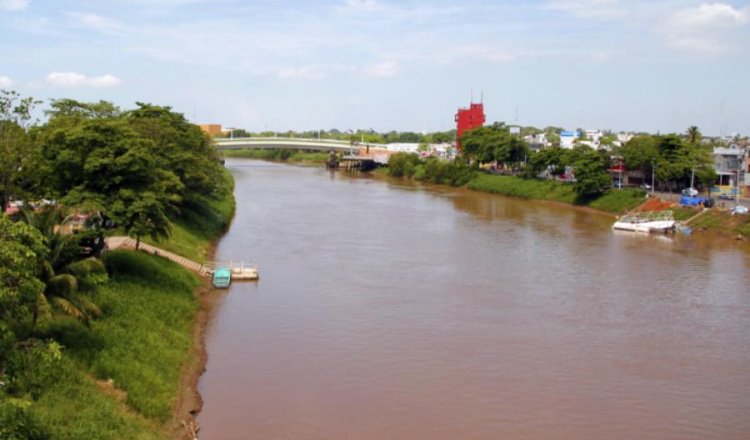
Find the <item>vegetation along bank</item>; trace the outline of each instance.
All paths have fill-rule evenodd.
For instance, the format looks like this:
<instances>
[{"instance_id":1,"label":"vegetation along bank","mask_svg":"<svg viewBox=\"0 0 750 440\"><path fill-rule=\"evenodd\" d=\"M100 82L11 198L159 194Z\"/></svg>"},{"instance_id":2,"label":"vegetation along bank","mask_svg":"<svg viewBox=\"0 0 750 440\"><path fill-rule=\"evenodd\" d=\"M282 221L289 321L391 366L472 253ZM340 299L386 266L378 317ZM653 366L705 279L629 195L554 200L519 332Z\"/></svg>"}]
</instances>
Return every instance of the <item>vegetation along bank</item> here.
<instances>
[{"instance_id":1,"label":"vegetation along bank","mask_svg":"<svg viewBox=\"0 0 750 440\"><path fill-rule=\"evenodd\" d=\"M717 178L712 162L710 145L702 143L700 133L696 127L690 127L686 136L674 135L638 135L623 145L594 149L584 141L577 143L571 148L555 146L533 152L521 138L510 133L509 128L500 122L471 130L461 137L462 154L451 162L433 157L422 158L415 154L399 153L390 156L387 168L379 172L392 176L412 178L416 180L455 186L465 186L471 189L527 199L546 200L587 207L612 214L621 214L637 207L646 201L646 191L639 188L618 188L612 170L624 166L651 178L650 182L663 190L672 191L695 184L709 192ZM733 216L719 209L710 209L696 218L701 208L670 207L678 220L692 219L690 225L695 230L708 230L726 235L746 237L750 234L750 216Z\"/></svg>"},{"instance_id":2,"label":"vegetation along bank","mask_svg":"<svg viewBox=\"0 0 750 440\"><path fill-rule=\"evenodd\" d=\"M159 439L189 436L190 421L178 412L195 406L184 392L202 370L198 324L202 305L201 279L164 258L134 251L105 251L105 236L127 234L198 261L210 257L213 240L228 226L234 211L231 176L224 170L209 139L195 126L169 108L140 103L132 110L123 110L107 102L85 103L69 100L53 100L48 106L45 123L31 124L32 109L41 103L4 90L0 95L0 205L0 437L4 439Z\"/></svg>"},{"instance_id":3,"label":"vegetation along bank","mask_svg":"<svg viewBox=\"0 0 750 440\"><path fill-rule=\"evenodd\" d=\"M324 164L328 159L328 152L318 152L302 151L283 149L238 149L236 150L227 150L222 153L226 157L233 157L255 159L283 162L307 164Z\"/></svg>"}]
</instances>

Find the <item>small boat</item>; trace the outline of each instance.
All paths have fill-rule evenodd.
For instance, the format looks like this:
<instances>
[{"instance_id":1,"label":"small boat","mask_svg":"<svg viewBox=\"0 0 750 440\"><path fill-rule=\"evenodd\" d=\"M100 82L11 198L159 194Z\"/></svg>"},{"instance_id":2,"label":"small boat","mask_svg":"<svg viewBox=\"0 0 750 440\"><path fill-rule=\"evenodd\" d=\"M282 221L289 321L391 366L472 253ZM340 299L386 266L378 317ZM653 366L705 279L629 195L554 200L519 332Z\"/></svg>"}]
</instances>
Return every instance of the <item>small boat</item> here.
<instances>
[{"instance_id":1,"label":"small boat","mask_svg":"<svg viewBox=\"0 0 750 440\"><path fill-rule=\"evenodd\" d=\"M231 276L232 280L256 280L259 278L257 269L254 267L245 267L244 264L238 267L233 266L231 270Z\"/></svg>"},{"instance_id":2,"label":"small boat","mask_svg":"<svg viewBox=\"0 0 750 440\"><path fill-rule=\"evenodd\" d=\"M212 282L214 287L219 288L228 288L231 282L232 278L232 272L230 268L221 266L216 268L213 272L212 277Z\"/></svg>"},{"instance_id":3,"label":"small boat","mask_svg":"<svg viewBox=\"0 0 750 440\"><path fill-rule=\"evenodd\" d=\"M625 215L618 219L612 226L613 230L619 230L648 233L653 232L665 232L674 229L675 223L672 211L656 211L654 212L643 212Z\"/></svg>"}]
</instances>

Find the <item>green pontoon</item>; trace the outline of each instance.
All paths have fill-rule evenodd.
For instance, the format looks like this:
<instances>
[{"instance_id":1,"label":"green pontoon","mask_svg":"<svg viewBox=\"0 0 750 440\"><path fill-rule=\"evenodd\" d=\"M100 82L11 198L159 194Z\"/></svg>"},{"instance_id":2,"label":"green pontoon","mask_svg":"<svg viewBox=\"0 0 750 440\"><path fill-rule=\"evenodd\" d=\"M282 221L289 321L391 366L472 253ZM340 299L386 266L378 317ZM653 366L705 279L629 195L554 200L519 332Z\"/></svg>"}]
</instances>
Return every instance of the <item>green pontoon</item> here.
<instances>
[{"instance_id":1,"label":"green pontoon","mask_svg":"<svg viewBox=\"0 0 750 440\"><path fill-rule=\"evenodd\" d=\"M217 267L213 273L213 286L219 288L226 288L230 286L231 280L231 270L226 267Z\"/></svg>"}]
</instances>

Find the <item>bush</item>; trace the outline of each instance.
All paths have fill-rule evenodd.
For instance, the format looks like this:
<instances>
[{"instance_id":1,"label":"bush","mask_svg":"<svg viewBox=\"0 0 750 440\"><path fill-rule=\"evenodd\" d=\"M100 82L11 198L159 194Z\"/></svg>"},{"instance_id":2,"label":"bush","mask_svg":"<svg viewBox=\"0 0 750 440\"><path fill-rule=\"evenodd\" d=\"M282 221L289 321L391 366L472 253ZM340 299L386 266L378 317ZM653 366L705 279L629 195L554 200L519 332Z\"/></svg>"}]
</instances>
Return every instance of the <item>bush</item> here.
<instances>
[{"instance_id":1,"label":"bush","mask_svg":"<svg viewBox=\"0 0 750 440\"><path fill-rule=\"evenodd\" d=\"M5 397L0 392L0 439L9 440L44 440L52 438L49 432L38 421L31 410L31 402Z\"/></svg>"},{"instance_id":2,"label":"bush","mask_svg":"<svg viewBox=\"0 0 750 440\"><path fill-rule=\"evenodd\" d=\"M388 174L394 177L409 177L413 176L417 166L421 161L418 155L411 153L397 153L390 156L388 162Z\"/></svg>"}]
</instances>

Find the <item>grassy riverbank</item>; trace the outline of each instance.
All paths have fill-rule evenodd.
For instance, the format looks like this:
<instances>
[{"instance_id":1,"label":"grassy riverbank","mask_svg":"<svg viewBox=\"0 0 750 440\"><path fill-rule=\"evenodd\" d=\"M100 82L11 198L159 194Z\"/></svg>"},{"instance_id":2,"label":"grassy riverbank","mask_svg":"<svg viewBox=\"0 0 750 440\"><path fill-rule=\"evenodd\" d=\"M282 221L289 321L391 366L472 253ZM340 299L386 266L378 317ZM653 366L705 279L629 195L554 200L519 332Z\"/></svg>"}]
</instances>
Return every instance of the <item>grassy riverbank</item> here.
<instances>
[{"instance_id":1,"label":"grassy riverbank","mask_svg":"<svg viewBox=\"0 0 750 440\"><path fill-rule=\"evenodd\" d=\"M196 275L168 260L141 252L117 250L107 253L103 258L110 280L99 287L95 299L103 315L85 324L71 317L57 316L44 322L36 331L39 340L55 340L62 347L59 358L50 360L51 364L29 371L25 377L32 385L30 395L0 401L0 420L15 426L0 426L0 438L63 439L164 439L184 437L188 432L180 425L190 408L182 408L186 389L194 386L203 367L203 356L196 347L202 347L201 311L202 301L198 292L201 282ZM223 196L210 200L197 200L187 203L175 223L172 236L158 245L191 258L209 256L214 240L229 225L234 211L231 175L227 172L225 176L228 189Z\"/></svg>"},{"instance_id":2,"label":"grassy riverbank","mask_svg":"<svg viewBox=\"0 0 750 440\"><path fill-rule=\"evenodd\" d=\"M515 197L534 200L548 200L580 206L586 206L598 210L610 213L622 213L643 203L645 196L644 191L636 189L613 189L595 198L581 200L574 191L573 184L549 180L527 179L510 176L483 174L478 174L466 185L469 189Z\"/></svg>"},{"instance_id":3,"label":"grassy riverbank","mask_svg":"<svg viewBox=\"0 0 750 440\"><path fill-rule=\"evenodd\" d=\"M152 240L146 237L144 241L197 262L202 262L208 259L213 243L217 236L223 232L230 223L235 211L235 201L233 196L234 182L230 173L225 168L223 187L227 189L229 196L221 198L211 198L200 196L186 202L178 217L173 221L171 236L158 240Z\"/></svg>"},{"instance_id":4,"label":"grassy riverbank","mask_svg":"<svg viewBox=\"0 0 750 440\"><path fill-rule=\"evenodd\" d=\"M283 162L317 164L324 164L328 159L328 153L324 152L317 152L271 149L240 149L236 150L225 150L223 153L225 157L232 157L256 159Z\"/></svg>"},{"instance_id":5,"label":"grassy riverbank","mask_svg":"<svg viewBox=\"0 0 750 440\"><path fill-rule=\"evenodd\" d=\"M192 328L199 302L194 292L198 284L197 277L168 260L133 251L115 251L106 255L105 262L112 279L99 289L98 300L104 314L102 318L92 322L90 328L71 318L61 318L51 322L45 332L47 337L53 337L64 346L59 377L41 392L41 396L32 407L39 424L47 429L50 438L59 439L97 438L101 439L141 438L150 439L169 438L160 428L170 418L177 397L181 366L190 359L192 343Z\"/></svg>"}]
</instances>

